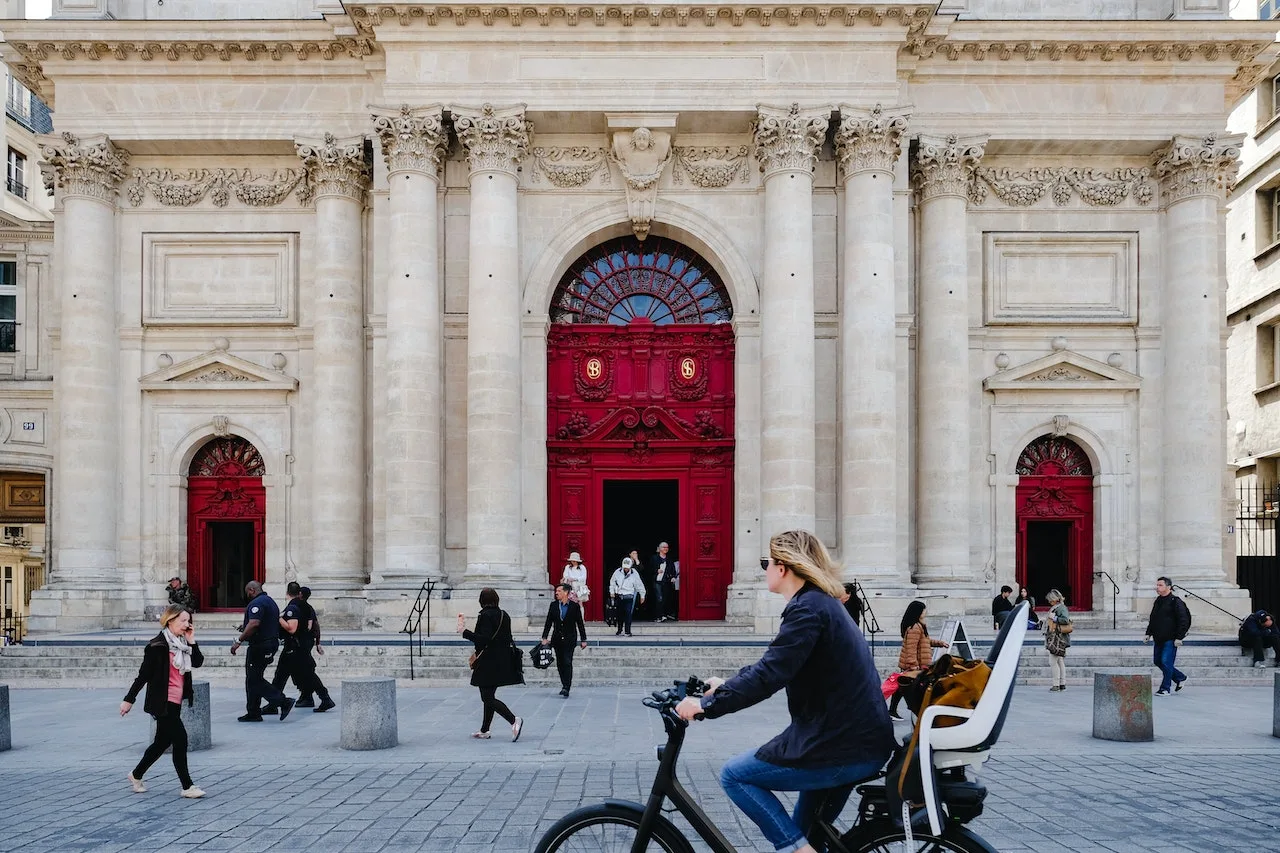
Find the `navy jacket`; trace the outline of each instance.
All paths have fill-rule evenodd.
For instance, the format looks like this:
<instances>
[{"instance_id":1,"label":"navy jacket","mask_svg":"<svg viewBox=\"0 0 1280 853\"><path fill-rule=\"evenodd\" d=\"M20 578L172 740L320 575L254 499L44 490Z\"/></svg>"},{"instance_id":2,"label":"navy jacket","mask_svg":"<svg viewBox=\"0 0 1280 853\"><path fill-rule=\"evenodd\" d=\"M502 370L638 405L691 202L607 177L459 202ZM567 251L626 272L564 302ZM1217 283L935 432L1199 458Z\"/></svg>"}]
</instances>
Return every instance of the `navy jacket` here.
<instances>
[{"instance_id":1,"label":"navy jacket","mask_svg":"<svg viewBox=\"0 0 1280 853\"><path fill-rule=\"evenodd\" d=\"M892 728L880 686L880 679L863 635L839 600L808 583L786 604L778 633L759 662L744 668L701 702L708 719L723 716L761 702L785 687L792 724L756 752L756 758L780 766L809 769L888 760L894 745Z\"/></svg>"}]
</instances>

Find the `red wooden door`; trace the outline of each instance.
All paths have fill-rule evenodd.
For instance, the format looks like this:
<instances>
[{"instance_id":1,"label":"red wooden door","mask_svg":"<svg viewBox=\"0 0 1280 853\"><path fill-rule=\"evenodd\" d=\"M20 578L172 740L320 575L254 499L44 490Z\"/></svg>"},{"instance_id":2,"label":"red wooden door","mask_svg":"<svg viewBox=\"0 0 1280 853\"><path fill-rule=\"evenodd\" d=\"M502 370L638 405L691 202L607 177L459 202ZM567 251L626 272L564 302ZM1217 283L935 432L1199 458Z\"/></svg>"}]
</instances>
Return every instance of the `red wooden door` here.
<instances>
[{"instance_id":1,"label":"red wooden door","mask_svg":"<svg viewBox=\"0 0 1280 853\"><path fill-rule=\"evenodd\" d=\"M1044 604L1044 594L1049 586L1057 586L1066 597L1068 606L1076 610L1091 610L1094 562L1093 530L1094 526L1093 480L1089 461L1079 446L1065 438L1046 436L1027 446L1019 460L1017 471L1021 476L1016 491L1017 534L1016 551L1016 577L1019 584L1029 588L1040 606Z\"/></svg>"},{"instance_id":2,"label":"red wooden door","mask_svg":"<svg viewBox=\"0 0 1280 853\"><path fill-rule=\"evenodd\" d=\"M200 450L191 464L187 484L187 559L188 583L197 596L200 610L239 609L243 596L243 583L249 579L265 582L265 489L262 478L265 471L260 455L251 443L237 437L213 439ZM231 558L239 569L230 577L216 568ZM219 559L218 548L226 549L238 544L234 552Z\"/></svg>"}]
</instances>

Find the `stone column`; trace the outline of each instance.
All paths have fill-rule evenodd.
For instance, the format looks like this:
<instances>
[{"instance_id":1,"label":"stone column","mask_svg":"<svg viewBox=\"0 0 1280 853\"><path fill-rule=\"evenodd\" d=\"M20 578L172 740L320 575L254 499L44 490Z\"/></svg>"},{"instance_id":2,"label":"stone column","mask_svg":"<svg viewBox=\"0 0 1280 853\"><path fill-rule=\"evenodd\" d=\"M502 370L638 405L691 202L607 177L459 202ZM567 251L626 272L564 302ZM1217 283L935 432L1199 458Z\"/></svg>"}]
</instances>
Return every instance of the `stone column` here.
<instances>
[{"instance_id":1,"label":"stone column","mask_svg":"<svg viewBox=\"0 0 1280 853\"><path fill-rule=\"evenodd\" d=\"M897 437L894 188L894 173L908 121L906 108L884 110L878 105L871 111L842 106L836 143L844 189L844 236L840 314L841 360L841 415L840 544L843 567L847 578L890 578L896 575L895 545L897 534Z\"/></svg>"},{"instance_id":2,"label":"stone column","mask_svg":"<svg viewBox=\"0 0 1280 853\"><path fill-rule=\"evenodd\" d=\"M467 585L514 584L524 580L520 564L521 500L521 331L518 238L518 191L517 168L528 146L532 125L524 119L524 105L502 108L486 105L481 109L451 108L455 131L466 151L470 168L467 407Z\"/></svg>"},{"instance_id":3,"label":"stone column","mask_svg":"<svg viewBox=\"0 0 1280 853\"><path fill-rule=\"evenodd\" d=\"M365 546L365 461L364 418L365 375L363 214L371 173L364 136L337 139L329 133L322 139L297 139L296 148L314 189L316 210L314 247L313 360L310 394L312 543L310 572L311 586L334 596L363 587Z\"/></svg>"},{"instance_id":4,"label":"stone column","mask_svg":"<svg viewBox=\"0 0 1280 853\"><path fill-rule=\"evenodd\" d=\"M416 590L425 578L441 578L442 470L442 302L440 278L438 189L440 164L448 141L441 122L442 107L404 108L374 110L374 124L388 168L389 202L388 275L386 293L386 367L387 399L384 453L386 476L386 554L384 570L375 578L376 586Z\"/></svg>"},{"instance_id":5,"label":"stone column","mask_svg":"<svg viewBox=\"0 0 1280 853\"><path fill-rule=\"evenodd\" d=\"M754 129L755 153L764 176L764 237L761 288L761 500L762 544L778 532L791 529L815 530L816 448L815 333L813 263L813 172L827 129L832 107L803 110L795 103L789 108L759 107Z\"/></svg>"},{"instance_id":6,"label":"stone column","mask_svg":"<svg viewBox=\"0 0 1280 853\"><path fill-rule=\"evenodd\" d=\"M1162 433L1164 574L1185 585L1223 583L1223 493L1226 468L1222 383L1223 379L1221 229L1225 192L1237 172L1242 135L1178 136L1154 157L1164 211L1161 307L1163 370L1163 418Z\"/></svg>"},{"instance_id":7,"label":"stone column","mask_svg":"<svg viewBox=\"0 0 1280 853\"><path fill-rule=\"evenodd\" d=\"M973 577L970 561L970 398L979 390L970 380L968 354L969 314L966 217L968 179L984 153L985 138L920 136L915 155L913 181L917 189L920 208L918 289L918 521L917 581L922 585L966 585Z\"/></svg>"},{"instance_id":8,"label":"stone column","mask_svg":"<svg viewBox=\"0 0 1280 853\"><path fill-rule=\"evenodd\" d=\"M116 614L122 578L118 567L118 541L120 405L118 316L120 296L116 274L117 237L117 188L125 176L130 155L101 134L79 137L66 133L39 138L47 177L52 177L62 209L60 233L67 239L60 246L61 317L60 346L55 373L56 414L54 433L58 464L54 467L52 495L60 522L53 527L53 558L46 592L63 598L61 604L33 601L33 630L74 627L78 617L94 622ZM39 622L41 615L57 618L57 624ZM63 595L62 590L77 590L71 596Z\"/></svg>"}]
</instances>

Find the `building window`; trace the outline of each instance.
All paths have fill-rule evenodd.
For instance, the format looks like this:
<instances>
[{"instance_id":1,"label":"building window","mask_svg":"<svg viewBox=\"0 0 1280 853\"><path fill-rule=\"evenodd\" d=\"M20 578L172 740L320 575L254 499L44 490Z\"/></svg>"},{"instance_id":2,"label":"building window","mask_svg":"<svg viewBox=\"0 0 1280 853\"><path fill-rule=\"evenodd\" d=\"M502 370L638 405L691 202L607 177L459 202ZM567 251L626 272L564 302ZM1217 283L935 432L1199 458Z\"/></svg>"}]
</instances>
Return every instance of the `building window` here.
<instances>
[{"instance_id":1,"label":"building window","mask_svg":"<svg viewBox=\"0 0 1280 853\"><path fill-rule=\"evenodd\" d=\"M0 261L0 353L16 353L17 299L16 271L17 265L16 261Z\"/></svg>"},{"instance_id":2,"label":"building window","mask_svg":"<svg viewBox=\"0 0 1280 853\"><path fill-rule=\"evenodd\" d=\"M1261 20L1270 20L1276 18L1280 11L1280 0L1259 0L1259 7L1258 18Z\"/></svg>"},{"instance_id":3,"label":"building window","mask_svg":"<svg viewBox=\"0 0 1280 853\"><path fill-rule=\"evenodd\" d=\"M6 104L6 111L12 116L25 124L31 124L31 92L15 78L10 75L8 81Z\"/></svg>"},{"instance_id":4,"label":"building window","mask_svg":"<svg viewBox=\"0 0 1280 853\"><path fill-rule=\"evenodd\" d=\"M9 147L7 158L7 180L6 187L9 192L27 200L26 163L26 157L14 149Z\"/></svg>"}]
</instances>

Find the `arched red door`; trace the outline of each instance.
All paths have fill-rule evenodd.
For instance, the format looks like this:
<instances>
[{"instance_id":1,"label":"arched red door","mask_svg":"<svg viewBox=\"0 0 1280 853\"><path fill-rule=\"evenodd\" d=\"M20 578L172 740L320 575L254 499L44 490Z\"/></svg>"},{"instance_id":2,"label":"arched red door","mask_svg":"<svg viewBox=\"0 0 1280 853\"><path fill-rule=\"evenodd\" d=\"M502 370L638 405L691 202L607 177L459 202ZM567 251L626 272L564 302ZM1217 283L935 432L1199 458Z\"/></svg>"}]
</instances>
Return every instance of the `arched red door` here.
<instances>
[{"instance_id":1,"label":"arched red door","mask_svg":"<svg viewBox=\"0 0 1280 853\"><path fill-rule=\"evenodd\" d=\"M265 581L265 489L262 482L265 466L256 448L246 440L235 436L213 439L200 448L190 466L187 484L187 536L188 582L195 593L201 610L235 610L243 606L243 588L249 580Z\"/></svg>"},{"instance_id":2,"label":"arched red door","mask_svg":"<svg viewBox=\"0 0 1280 853\"><path fill-rule=\"evenodd\" d=\"M1016 490L1017 512L1017 581L1034 596L1038 605L1044 605L1047 591L1056 587L1063 594L1069 607L1076 610L1092 610L1094 505L1092 469L1088 458L1081 448L1068 438L1043 436L1028 444L1020 456L1016 470L1020 477Z\"/></svg>"},{"instance_id":3,"label":"arched red door","mask_svg":"<svg viewBox=\"0 0 1280 853\"><path fill-rule=\"evenodd\" d=\"M733 509L734 339L728 295L709 264L686 247L655 236L641 242L629 236L605 243L583 256L567 272L554 296L548 344L548 433L549 581L558 583L567 555L575 550L583 556L592 593L586 617L600 620L609 577L631 549L646 561L664 541L681 569L677 612L680 619L724 619L728 584L732 581Z\"/></svg>"}]
</instances>

